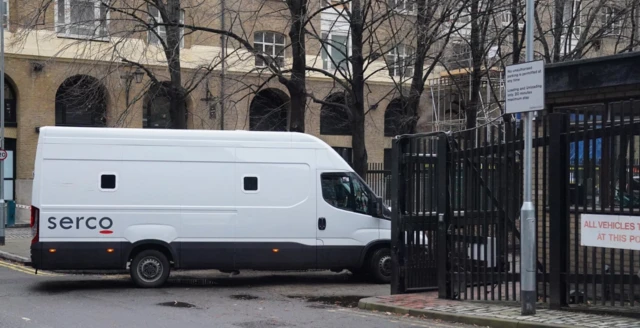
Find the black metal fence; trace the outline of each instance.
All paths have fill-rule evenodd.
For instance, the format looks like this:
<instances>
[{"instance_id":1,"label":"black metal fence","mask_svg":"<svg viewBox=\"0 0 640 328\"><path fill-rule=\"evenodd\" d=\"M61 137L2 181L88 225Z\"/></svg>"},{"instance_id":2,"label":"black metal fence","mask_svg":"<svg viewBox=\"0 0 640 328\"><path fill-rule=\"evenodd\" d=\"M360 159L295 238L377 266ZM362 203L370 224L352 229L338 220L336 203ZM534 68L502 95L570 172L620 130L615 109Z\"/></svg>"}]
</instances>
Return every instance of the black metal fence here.
<instances>
[{"instance_id":1,"label":"black metal fence","mask_svg":"<svg viewBox=\"0 0 640 328\"><path fill-rule=\"evenodd\" d=\"M520 255L520 213L523 177L522 156L523 145L522 130L515 122L480 127L448 135L442 134L406 136L394 139L392 186L392 256L394 264L392 292L399 293L438 287L440 297L461 299L519 301ZM640 188L638 168L640 153L640 102L628 101L561 109L536 118L533 145L533 193L537 221L538 299L555 307L604 305L613 306L636 306L640 292ZM612 243L594 244L593 238L581 240L586 214L605 215L593 220L616 221L622 215L632 222L627 233L608 231L602 237L611 239Z\"/></svg>"},{"instance_id":2,"label":"black metal fence","mask_svg":"<svg viewBox=\"0 0 640 328\"><path fill-rule=\"evenodd\" d=\"M368 169L366 177L366 181L369 186L375 194L382 198L384 202L387 206L391 205L391 170L385 170L383 163L368 163Z\"/></svg>"}]
</instances>

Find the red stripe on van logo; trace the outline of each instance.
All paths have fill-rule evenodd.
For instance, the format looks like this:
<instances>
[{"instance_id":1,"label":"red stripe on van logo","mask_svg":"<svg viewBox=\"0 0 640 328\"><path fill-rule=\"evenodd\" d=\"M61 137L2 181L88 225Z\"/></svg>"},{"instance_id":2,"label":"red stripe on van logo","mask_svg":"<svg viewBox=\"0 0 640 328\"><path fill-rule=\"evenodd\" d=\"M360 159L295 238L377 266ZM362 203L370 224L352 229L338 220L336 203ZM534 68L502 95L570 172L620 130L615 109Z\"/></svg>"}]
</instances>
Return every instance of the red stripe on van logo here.
<instances>
[{"instance_id":1,"label":"red stripe on van logo","mask_svg":"<svg viewBox=\"0 0 640 328\"><path fill-rule=\"evenodd\" d=\"M102 230L101 229L100 234L111 234L114 232L111 230Z\"/></svg>"}]
</instances>

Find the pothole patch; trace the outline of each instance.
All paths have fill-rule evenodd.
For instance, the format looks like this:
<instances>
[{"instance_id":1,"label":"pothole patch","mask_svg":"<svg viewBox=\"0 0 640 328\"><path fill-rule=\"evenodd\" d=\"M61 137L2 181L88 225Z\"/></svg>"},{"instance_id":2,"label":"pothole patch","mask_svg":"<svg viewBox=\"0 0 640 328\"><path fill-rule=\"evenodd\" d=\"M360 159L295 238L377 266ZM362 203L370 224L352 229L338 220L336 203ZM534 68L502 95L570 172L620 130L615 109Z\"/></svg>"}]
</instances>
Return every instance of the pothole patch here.
<instances>
[{"instance_id":1,"label":"pothole patch","mask_svg":"<svg viewBox=\"0 0 640 328\"><path fill-rule=\"evenodd\" d=\"M256 300L260 298L257 296L252 295L248 294L238 294L234 295L231 295L230 298L237 300Z\"/></svg>"},{"instance_id":2,"label":"pothole patch","mask_svg":"<svg viewBox=\"0 0 640 328\"><path fill-rule=\"evenodd\" d=\"M172 302L167 302L159 303L156 305L162 306L178 308L196 308L196 306L192 304L184 302L176 301L170 301Z\"/></svg>"},{"instance_id":3,"label":"pothole patch","mask_svg":"<svg viewBox=\"0 0 640 328\"><path fill-rule=\"evenodd\" d=\"M256 321L237 323L233 324L236 326L244 328L270 328L283 327L287 324L274 320L264 320L260 321Z\"/></svg>"},{"instance_id":4,"label":"pothole patch","mask_svg":"<svg viewBox=\"0 0 640 328\"><path fill-rule=\"evenodd\" d=\"M354 308L358 306L359 300L367 296L349 295L341 295L337 296L335 295L333 296L289 296L289 298L298 299L302 299L310 303L317 303L308 306L308 307L319 308L326 308L330 306L333 306L349 308Z\"/></svg>"}]
</instances>

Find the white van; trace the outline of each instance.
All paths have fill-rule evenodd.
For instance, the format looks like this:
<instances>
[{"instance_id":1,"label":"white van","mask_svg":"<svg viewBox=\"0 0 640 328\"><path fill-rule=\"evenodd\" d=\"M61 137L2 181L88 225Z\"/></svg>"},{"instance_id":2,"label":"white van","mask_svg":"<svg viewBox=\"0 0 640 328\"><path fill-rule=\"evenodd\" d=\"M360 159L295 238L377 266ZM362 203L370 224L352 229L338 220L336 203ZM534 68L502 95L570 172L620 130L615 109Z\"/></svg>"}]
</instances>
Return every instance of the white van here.
<instances>
[{"instance_id":1,"label":"white van","mask_svg":"<svg viewBox=\"0 0 640 328\"><path fill-rule=\"evenodd\" d=\"M34 172L31 221L34 233L31 251L33 268L51 270L104 270L129 268L132 279L141 287L158 287L167 280L170 269L216 269L227 272L245 269L262 270L347 269L369 275L377 282L384 283L390 281L390 225L389 210L342 158L327 144L311 135L285 132L174 130L46 127L40 129Z\"/></svg>"}]
</instances>

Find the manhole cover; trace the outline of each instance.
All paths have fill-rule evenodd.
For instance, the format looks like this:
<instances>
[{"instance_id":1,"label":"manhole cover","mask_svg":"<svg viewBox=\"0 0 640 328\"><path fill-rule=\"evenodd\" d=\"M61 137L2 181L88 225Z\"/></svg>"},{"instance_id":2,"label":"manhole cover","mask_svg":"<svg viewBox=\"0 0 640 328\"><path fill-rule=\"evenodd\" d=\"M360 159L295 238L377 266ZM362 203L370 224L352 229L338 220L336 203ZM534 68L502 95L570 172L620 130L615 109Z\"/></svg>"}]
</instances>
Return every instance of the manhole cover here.
<instances>
[{"instance_id":1,"label":"manhole cover","mask_svg":"<svg viewBox=\"0 0 640 328\"><path fill-rule=\"evenodd\" d=\"M258 297L253 295L245 294L239 294L235 295L233 295L229 296L233 299L240 300L255 300L260 298Z\"/></svg>"},{"instance_id":2,"label":"manhole cover","mask_svg":"<svg viewBox=\"0 0 640 328\"><path fill-rule=\"evenodd\" d=\"M183 302L176 301L173 301L169 302L159 303L156 305L165 306L179 308L195 308L196 306L192 304Z\"/></svg>"}]
</instances>

